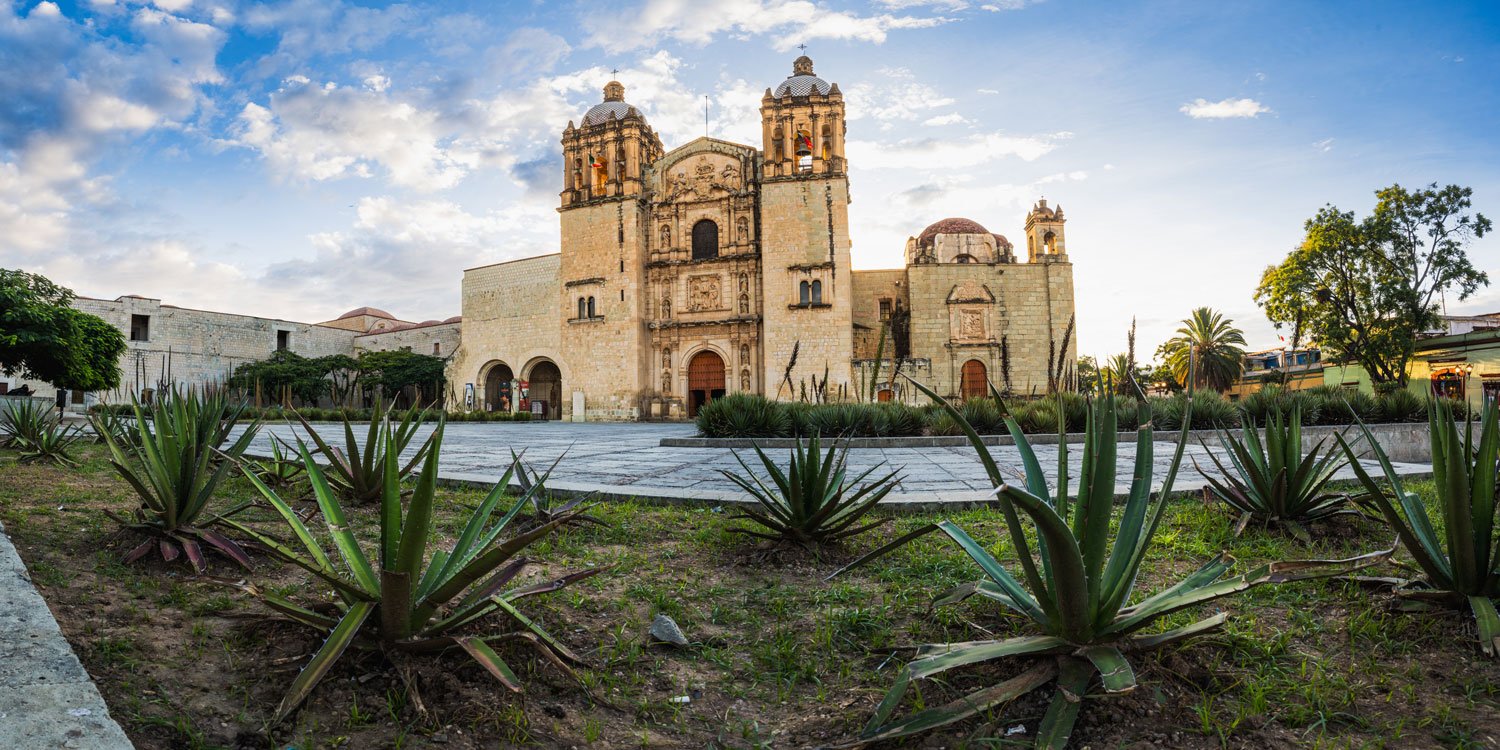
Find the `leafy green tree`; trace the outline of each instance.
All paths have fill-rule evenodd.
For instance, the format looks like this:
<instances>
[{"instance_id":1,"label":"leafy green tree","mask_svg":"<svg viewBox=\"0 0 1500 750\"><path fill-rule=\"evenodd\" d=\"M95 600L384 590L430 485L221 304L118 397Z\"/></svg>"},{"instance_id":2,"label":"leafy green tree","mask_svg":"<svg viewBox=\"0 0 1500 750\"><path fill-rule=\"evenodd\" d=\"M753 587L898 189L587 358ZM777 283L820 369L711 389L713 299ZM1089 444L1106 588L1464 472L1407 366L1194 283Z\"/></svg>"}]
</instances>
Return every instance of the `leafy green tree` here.
<instances>
[{"instance_id":1,"label":"leafy green tree","mask_svg":"<svg viewBox=\"0 0 1500 750\"><path fill-rule=\"evenodd\" d=\"M1187 383L1190 371L1194 372L1194 385L1221 391L1228 389L1239 375L1243 366L1245 340L1242 332L1220 313L1207 307L1195 308L1177 331L1177 335L1163 344L1158 351L1177 383Z\"/></svg>"},{"instance_id":2,"label":"leafy green tree","mask_svg":"<svg viewBox=\"0 0 1500 750\"><path fill-rule=\"evenodd\" d=\"M309 359L289 350L278 350L266 359L238 366L230 379L230 385L252 392L258 387L261 393L272 399L277 399L287 392L303 405L315 404L329 389L328 370L321 359Z\"/></svg>"},{"instance_id":3,"label":"leafy green tree","mask_svg":"<svg viewBox=\"0 0 1500 750\"><path fill-rule=\"evenodd\" d=\"M1080 384L1087 384L1093 382L1099 377L1100 373L1099 367L1095 357L1091 355L1082 355L1077 358L1076 371Z\"/></svg>"},{"instance_id":4,"label":"leafy green tree","mask_svg":"<svg viewBox=\"0 0 1500 750\"><path fill-rule=\"evenodd\" d=\"M1105 366L1097 373L1102 389L1107 383L1117 395L1130 395L1135 393L1135 384L1146 383L1148 375L1147 371L1131 361L1129 352L1114 354L1105 361Z\"/></svg>"},{"instance_id":5,"label":"leafy green tree","mask_svg":"<svg viewBox=\"0 0 1500 750\"><path fill-rule=\"evenodd\" d=\"M1405 384L1418 333L1438 327L1441 300L1451 290L1461 301L1489 282L1487 275L1473 266L1465 252L1470 242L1490 232L1492 222L1472 209L1472 189L1455 185L1439 188L1435 182L1426 188L1411 191L1396 185L1377 191L1374 211L1362 220L1329 204L1305 223L1306 239L1279 264L1265 270L1255 298L1278 328L1291 326L1295 337L1309 336L1334 360L1359 364L1375 383Z\"/></svg>"},{"instance_id":6,"label":"leafy green tree","mask_svg":"<svg viewBox=\"0 0 1500 750\"><path fill-rule=\"evenodd\" d=\"M109 390L119 386L121 375L119 359L126 349L123 333L103 319L71 308L74 293L40 275L18 270L0 269L0 371L50 383L59 388L89 391Z\"/></svg>"},{"instance_id":7,"label":"leafy green tree","mask_svg":"<svg viewBox=\"0 0 1500 750\"><path fill-rule=\"evenodd\" d=\"M417 389L419 402L430 403L440 397L444 380L445 363L442 358L400 350L394 351L368 351L361 354L358 361L361 373L360 381L370 391L387 399L396 399L408 386Z\"/></svg>"}]
</instances>

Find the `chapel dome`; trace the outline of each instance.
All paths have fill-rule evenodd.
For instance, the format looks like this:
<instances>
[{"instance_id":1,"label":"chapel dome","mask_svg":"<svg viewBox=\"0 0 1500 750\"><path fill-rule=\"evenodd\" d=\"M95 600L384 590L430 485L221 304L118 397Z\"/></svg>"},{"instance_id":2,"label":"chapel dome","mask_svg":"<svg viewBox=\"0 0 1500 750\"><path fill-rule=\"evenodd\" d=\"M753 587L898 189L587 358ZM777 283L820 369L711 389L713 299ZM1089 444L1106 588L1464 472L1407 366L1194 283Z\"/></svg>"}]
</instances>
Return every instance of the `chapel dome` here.
<instances>
[{"instance_id":1,"label":"chapel dome","mask_svg":"<svg viewBox=\"0 0 1500 750\"><path fill-rule=\"evenodd\" d=\"M610 81L604 88L604 101L591 107L584 115L582 121L582 126L587 126L606 123L613 119L622 119L633 112L635 108L624 101L624 86L617 81Z\"/></svg>"},{"instance_id":2,"label":"chapel dome","mask_svg":"<svg viewBox=\"0 0 1500 750\"><path fill-rule=\"evenodd\" d=\"M832 87L827 81L816 76L813 71L813 64L811 59L804 55L794 61L793 74L776 87L774 95L777 99L787 95L796 96L807 96L814 93L821 95L828 95Z\"/></svg>"},{"instance_id":3,"label":"chapel dome","mask_svg":"<svg viewBox=\"0 0 1500 750\"><path fill-rule=\"evenodd\" d=\"M1004 236L1000 234L993 234L997 244L997 248L1001 250L1009 250L1013 249L1013 244Z\"/></svg>"},{"instance_id":4,"label":"chapel dome","mask_svg":"<svg viewBox=\"0 0 1500 750\"><path fill-rule=\"evenodd\" d=\"M360 307L345 313L337 318L340 320L363 316L368 316L395 320L394 316L383 310L371 307Z\"/></svg>"},{"instance_id":5,"label":"chapel dome","mask_svg":"<svg viewBox=\"0 0 1500 750\"><path fill-rule=\"evenodd\" d=\"M971 219L950 217L934 223L925 228L918 237L918 244L922 246L929 246L938 234L991 234L981 225Z\"/></svg>"}]
</instances>

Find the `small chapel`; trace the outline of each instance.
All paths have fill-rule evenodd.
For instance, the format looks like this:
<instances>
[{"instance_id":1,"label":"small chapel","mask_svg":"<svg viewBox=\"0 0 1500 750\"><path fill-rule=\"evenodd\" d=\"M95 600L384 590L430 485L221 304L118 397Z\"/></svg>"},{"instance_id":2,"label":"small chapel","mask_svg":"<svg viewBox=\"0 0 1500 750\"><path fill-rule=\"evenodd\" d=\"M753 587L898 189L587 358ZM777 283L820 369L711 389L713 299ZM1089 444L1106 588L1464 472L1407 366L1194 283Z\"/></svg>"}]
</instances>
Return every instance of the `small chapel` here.
<instances>
[{"instance_id":1,"label":"small chapel","mask_svg":"<svg viewBox=\"0 0 1500 750\"><path fill-rule=\"evenodd\" d=\"M447 376L464 407L491 411L525 409L545 418L578 421L692 418L705 403L730 393L756 393L778 400L847 399L921 401L898 372L957 399L986 394L988 382L1018 395L1044 391L1058 363L1076 360L1072 272L1064 237L1064 210L1039 199L1024 220L1024 250L970 218L941 218L907 240L902 269L853 270L848 215L850 191L844 98L838 86L817 75L810 57L796 58L790 76L765 91L761 104L761 142L752 146L702 136L668 151L619 81L608 82L599 101L561 131L560 252L467 269L462 280L462 333Z\"/></svg>"}]
</instances>

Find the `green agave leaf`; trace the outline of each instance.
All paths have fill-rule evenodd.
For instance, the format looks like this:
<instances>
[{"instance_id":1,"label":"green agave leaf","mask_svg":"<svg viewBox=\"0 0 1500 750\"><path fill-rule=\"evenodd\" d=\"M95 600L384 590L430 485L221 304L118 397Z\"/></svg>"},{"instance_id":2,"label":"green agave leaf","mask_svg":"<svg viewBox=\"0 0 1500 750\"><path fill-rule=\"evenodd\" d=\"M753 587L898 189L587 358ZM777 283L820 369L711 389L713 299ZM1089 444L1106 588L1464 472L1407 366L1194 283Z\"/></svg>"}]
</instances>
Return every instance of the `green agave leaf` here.
<instances>
[{"instance_id":1,"label":"green agave leaf","mask_svg":"<svg viewBox=\"0 0 1500 750\"><path fill-rule=\"evenodd\" d=\"M1094 664L1084 659L1069 657L1059 657L1058 689L1044 716L1038 732L1036 747L1052 750L1064 750L1070 737L1087 691L1088 684L1095 672Z\"/></svg>"},{"instance_id":2,"label":"green agave leaf","mask_svg":"<svg viewBox=\"0 0 1500 750\"><path fill-rule=\"evenodd\" d=\"M992 686L978 690L950 703L918 712L897 722L867 731L857 741L836 747L860 747L870 743L910 736L960 721L1016 699L1047 683L1055 677L1057 670L1055 660L1045 660L1017 676Z\"/></svg>"},{"instance_id":3,"label":"green agave leaf","mask_svg":"<svg viewBox=\"0 0 1500 750\"><path fill-rule=\"evenodd\" d=\"M274 720L278 724L285 720L306 698L332 667L355 638L366 620L377 606L375 602L358 602L353 605L330 633L328 638L296 678L278 707Z\"/></svg>"}]
</instances>

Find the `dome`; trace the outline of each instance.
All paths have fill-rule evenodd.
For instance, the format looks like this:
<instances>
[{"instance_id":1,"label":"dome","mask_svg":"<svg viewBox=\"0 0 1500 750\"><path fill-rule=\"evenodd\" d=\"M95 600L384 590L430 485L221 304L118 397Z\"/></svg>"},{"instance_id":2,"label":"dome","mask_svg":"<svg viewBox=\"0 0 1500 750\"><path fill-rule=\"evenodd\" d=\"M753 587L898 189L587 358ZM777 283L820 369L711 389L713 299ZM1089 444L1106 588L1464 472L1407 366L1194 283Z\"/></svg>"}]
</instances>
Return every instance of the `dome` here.
<instances>
[{"instance_id":1,"label":"dome","mask_svg":"<svg viewBox=\"0 0 1500 750\"><path fill-rule=\"evenodd\" d=\"M918 237L918 243L921 247L930 245L937 234L991 234L983 226L969 219L949 217L934 223L925 228Z\"/></svg>"},{"instance_id":2,"label":"dome","mask_svg":"<svg viewBox=\"0 0 1500 750\"><path fill-rule=\"evenodd\" d=\"M340 320L363 316L367 316L395 320L394 316L383 310L371 307L360 307L345 313L337 318Z\"/></svg>"},{"instance_id":3,"label":"dome","mask_svg":"<svg viewBox=\"0 0 1500 750\"><path fill-rule=\"evenodd\" d=\"M997 244L997 249L1003 251L1013 249L1013 245L1005 236L998 234L992 234Z\"/></svg>"},{"instance_id":4,"label":"dome","mask_svg":"<svg viewBox=\"0 0 1500 750\"><path fill-rule=\"evenodd\" d=\"M450 323L456 323L461 322L463 316L453 316L442 321L444 324Z\"/></svg>"},{"instance_id":5,"label":"dome","mask_svg":"<svg viewBox=\"0 0 1500 750\"><path fill-rule=\"evenodd\" d=\"M440 321L435 319L431 319L425 320L416 325L423 326L436 325L440 323Z\"/></svg>"},{"instance_id":6,"label":"dome","mask_svg":"<svg viewBox=\"0 0 1500 750\"><path fill-rule=\"evenodd\" d=\"M624 86L617 81L611 81L604 87L604 101L591 107L585 114L582 120L582 127L606 123L613 119L623 119L635 109L624 101Z\"/></svg>"},{"instance_id":7,"label":"dome","mask_svg":"<svg viewBox=\"0 0 1500 750\"><path fill-rule=\"evenodd\" d=\"M777 99L787 95L796 96L807 96L814 93L821 95L828 95L831 90L831 85L814 74L812 60L806 56L801 56L794 61L793 74L776 87L774 95Z\"/></svg>"}]
</instances>

